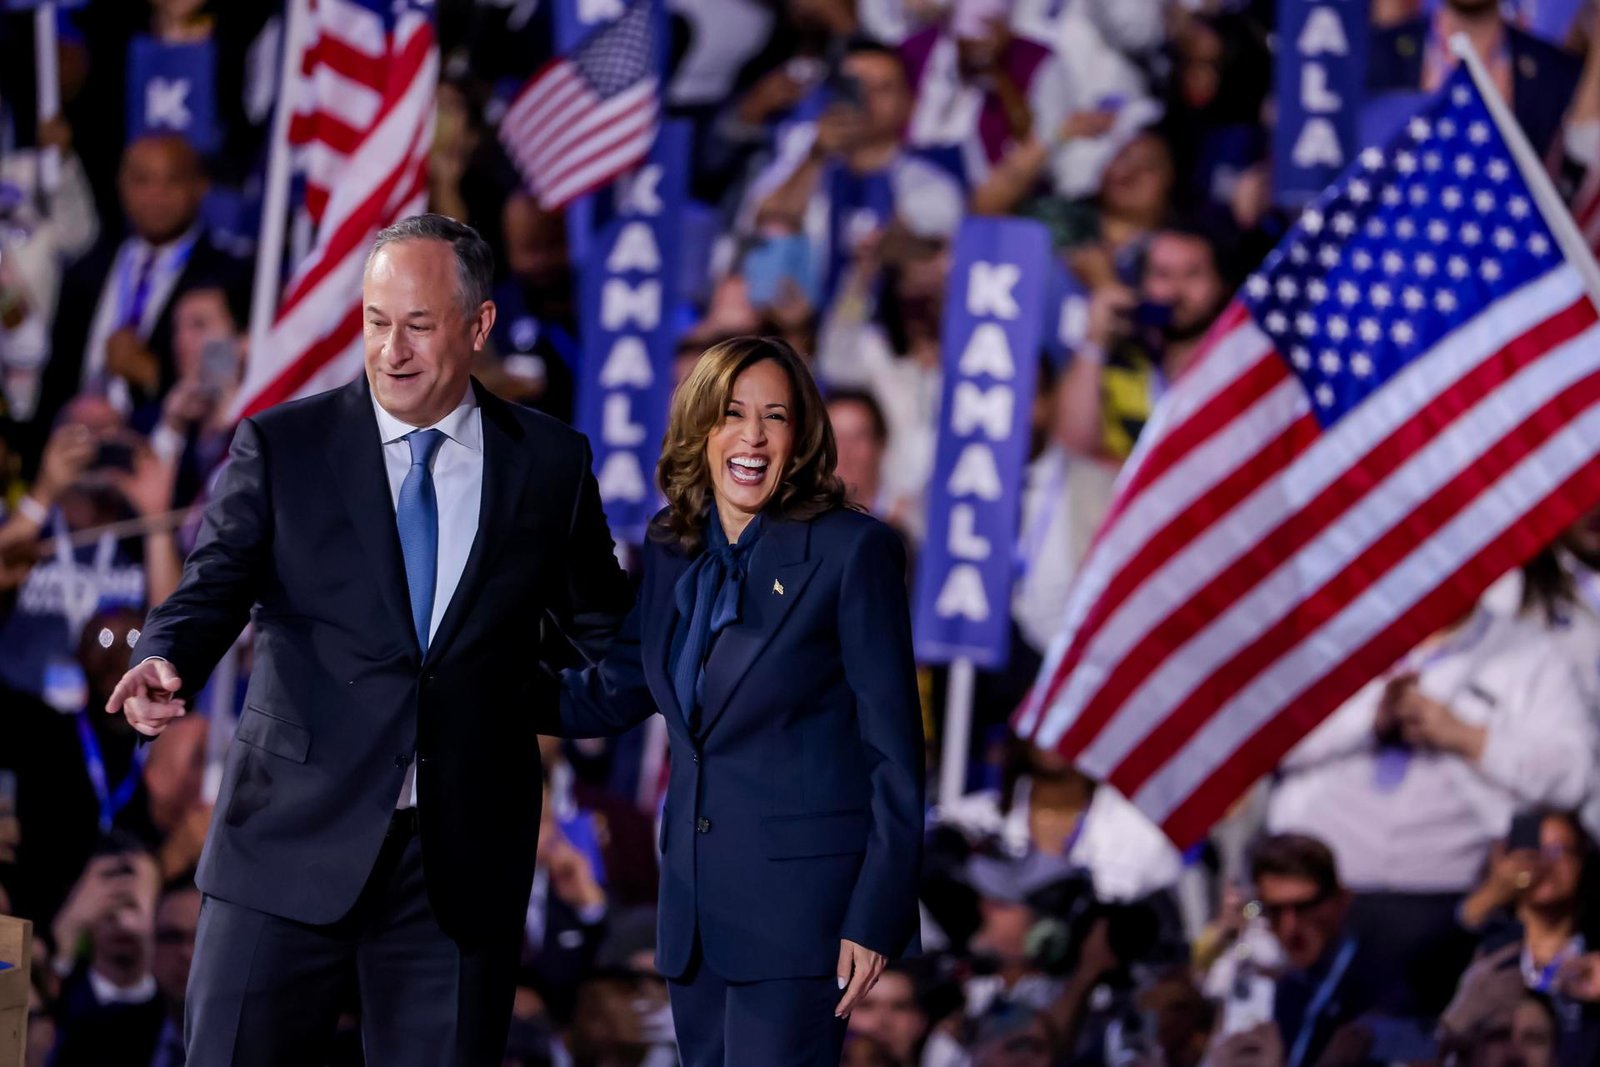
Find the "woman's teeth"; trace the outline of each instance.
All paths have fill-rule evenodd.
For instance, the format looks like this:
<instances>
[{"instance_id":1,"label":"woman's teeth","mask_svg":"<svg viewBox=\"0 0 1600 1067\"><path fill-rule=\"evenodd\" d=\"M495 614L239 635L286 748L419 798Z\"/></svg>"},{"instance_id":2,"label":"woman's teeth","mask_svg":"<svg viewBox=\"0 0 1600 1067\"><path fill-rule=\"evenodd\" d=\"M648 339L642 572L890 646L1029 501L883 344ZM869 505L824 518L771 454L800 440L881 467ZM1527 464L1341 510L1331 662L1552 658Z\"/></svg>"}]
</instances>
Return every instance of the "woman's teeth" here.
<instances>
[{"instance_id":1,"label":"woman's teeth","mask_svg":"<svg viewBox=\"0 0 1600 1067\"><path fill-rule=\"evenodd\" d=\"M733 479L742 484L758 484L763 480L768 464L768 460L753 458L739 457L728 460L728 468Z\"/></svg>"}]
</instances>

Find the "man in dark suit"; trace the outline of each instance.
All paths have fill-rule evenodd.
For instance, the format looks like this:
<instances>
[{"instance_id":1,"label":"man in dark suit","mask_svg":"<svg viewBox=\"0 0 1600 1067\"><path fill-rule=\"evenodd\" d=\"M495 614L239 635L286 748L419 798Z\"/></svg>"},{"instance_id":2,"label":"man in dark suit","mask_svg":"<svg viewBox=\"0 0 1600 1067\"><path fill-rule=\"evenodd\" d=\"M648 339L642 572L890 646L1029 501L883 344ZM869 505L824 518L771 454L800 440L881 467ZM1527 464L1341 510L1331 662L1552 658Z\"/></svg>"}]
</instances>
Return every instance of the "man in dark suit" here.
<instances>
[{"instance_id":1,"label":"man in dark suit","mask_svg":"<svg viewBox=\"0 0 1600 1067\"><path fill-rule=\"evenodd\" d=\"M603 653L631 600L600 507L586 440L549 418L502 403L471 380L467 368L493 326L490 251L472 229L438 215L408 219L380 233L363 281L366 376L351 385L242 420L179 589L149 619L139 649L151 657L129 672L110 702L147 735L164 729L253 615L256 661L196 880L205 895L187 1004L188 1061L197 1065L319 1063L335 1030L339 983L352 964L359 978L366 1061L388 1065L498 1065L506 1038L520 938L533 876L541 803L535 714L555 700L554 683L536 669L540 619L552 619L585 656Z\"/></svg>"},{"instance_id":2,"label":"man in dark suit","mask_svg":"<svg viewBox=\"0 0 1600 1067\"><path fill-rule=\"evenodd\" d=\"M1536 152L1544 154L1555 140L1578 83L1583 63L1577 56L1504 22L1498 0L1444 0L1432 17L1424 16L1377 30L1372 37L1368 64L1367 85L1369 93L1433 91L1454 65L1454 57L1449 51L1448 38L1458 31L1468 35Z\"/></svg>"},{"instance_id":3,"label":"man in dark suit","mask_svg":"<svg viewBox=\"0 0 1600 1067\"><path fill-rule=\"evenodd\" d=\"M34 438L41 445L51 421L72 396L87 388L110 395L138 430L148 433L160 415L160 400L177 376L173 360L173 299L200 278L219 278L236 285L242 274L240 264L210 243L199 215L207 185L200 157L180 135L153 135L132 142L124 154L117 183L130 231L125 239L103 239L64 275L52 339L51 355L44 372Z\"/></svg>"}]
</instances>

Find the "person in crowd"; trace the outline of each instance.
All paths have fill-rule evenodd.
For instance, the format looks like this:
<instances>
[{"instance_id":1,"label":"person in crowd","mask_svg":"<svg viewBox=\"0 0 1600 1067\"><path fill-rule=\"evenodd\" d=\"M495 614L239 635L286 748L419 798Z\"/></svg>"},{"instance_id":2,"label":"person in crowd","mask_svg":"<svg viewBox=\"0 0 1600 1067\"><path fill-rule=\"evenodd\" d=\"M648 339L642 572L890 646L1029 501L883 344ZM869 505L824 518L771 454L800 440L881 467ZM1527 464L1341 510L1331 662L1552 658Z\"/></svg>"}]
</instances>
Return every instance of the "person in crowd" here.
<instances>
[{"instance_id":1,"label":"person in crowd","mask_svg":"<svg viewBox=\"0 0 1600 1067\"><path fill-rule=\"evenodd\" d=\"M672 769L659 843L664 850L658 966L669 979L677 1037L686 1066L739 1062L838 1063L848 1016L888 961L917 946L916 882L920 868L924 756L900 541L888 527L847 507L823 400L799 355L778 340L745 337L707 352L675 395L658 480L670 504L652 523L640 599L610 653L591 669L567 673L558 732L575 737L619 734L661 709L671 733ZM783 915L756 932L749 915Z\"/></svg>"},{"instance_id":2,"label":"person in crowd","mask_svg":"<svg viewBox=\"0 0 1600 1067\"><path fill-rule=\"evenodd\" d=\"M81 162L72 149L72 129L59 117L41 124L37 147L0 149L0 399L13 418L23 422L31 419L37 403L41 372L50 354L50 335L64 270L95 243L99 228L92 193ZM45 155L53 149L59 156L59 173L54 188L48 187L43 175ZM4 116L8 102L0 97L0 116Z\"/></svg>"},{"instance_id":3,"label":"person in crowd","mask_svg":"<svg viewBox=\"0 0 1600 1067\"><path fill-rule=\"evenodd\" d=\"M1232 289L1222 252L1208 231L1193 226L1171 225L1156 232L1148 243L1137 291L1114 285L1101 286L1091 297L1086 336L1066 370L1061 401L1062 434L1071 452L1118 463L1126 459L1169 383L1177 380L1189 367L1205 333L1225 305Z\"/></svg>"},{"instance_id":4,"label":"person in crowd","mask_svg":"<svg viewBox=\"0 0 1600 1067\"><path fill-rule=\"evenodd\" d=\"M52 964L63 977L57 1021L61 1033L52 1063L57 1067L101 1067L114 1063L144 1064L152 1058L167 1014L152 967L155 914L160 884L154 859L135 840L113 833L97 850L52 929L56 954Z\"/></svg>"},{"instance_id":5,"label":"person in crowd","mask_svg":"<svg viewBox=\"0 0 1600 1067\"><path fill-rule=\"evenodd\" d=\"M8 880L18 912L45 929L60 908L103 834L114 828L152 847L160 835L152 823L149 795L142 778L149 752L139 747L131 727L96 712L127 667L144 615L129 607L112 607L90 617L77 644L75 666L79 679L74 698L76 709L66 714L22 694L8 694L4 704L9 733L18 742L0 749L0 767L15 776L15 804L21 834L14 875Z\"/></svg>"},{"instance_id":6,"label":"person in crowd","mask_svg":"<svg viewBox=\"0 0 1600 1067\"><path fill-rule=\"evenodd\" d=\"M148 1067L184 1067L183 1027L185 998L202 901L201 893L190 881L181 879L167 884L155 911L154 946L151 966L165 1011L164 1022Z\"/></svg>"},{"instance_id":7,"label":"person in crowd","mask_svg":"<svg viewBox=\"0 0 1600 1067\"><path fill-rule=\"evenodd\" d=\"M1268 826L1276 832L1294 831L1319 837L1337 854L1344 881L1359 894L1362 912L1382 926L1404 960L1434 960L1439 969L1422 998L1425 1007L1441 1007L1461 964L1450 965L1458 935L1457 906L1474 885L1494 843L1506 835L1515 809L1536 803L1571 810L1586 800L1594 773L1595 716L1576 664L1569 653L1571 585L1563 571L1531 564L1521 605L1501 605L1487 595L1472 611L1426 640L1383 676L1369 682L1285 757L1268 809Z\"/></svg>"},{"instance_id":8,"label":"person in crowd","mask_svg":"<svg viewBox=\"0 0 1600 1067\"><path fill-rule=\"evenodd\" d=\"M961 171L971 183L981 181L1011 145L1037 134L1047 139L1066 122L1069 106L1078 99L1065 67L1050 48L1011 31L1011 4L1003 0L959 0L950 6L950 17L911 35L898 47L910 79L914 100L905 137L914 146L945 149L958 160ZM1095 132L1105 133L1110 123L1099 123Z\"/></svg>"},{"instance_id":9,"label":"person in crowd","mask_svg":"<svg viewBox=\"0 0 1600 1067\"><path fill-rule=\"evenodd\" d=\"M1464 32L1537 153L1546 153L1555 141L1580 79L1583 63L1578 57L1507 22L1498 0L1443 0L1427 13L1393 25L1375 27L1369 46L1367 69L1368 93L1435 91L1457 65L1448 43L1453 35Z\"/></svg>"},{"instance_id":10,"label":"person in crowd","mask_svg":"<svg viewBox=\"0 0 1600 1067\"><path fill-rule=\"evenodd\" d=\"M1029 684L1060 625L1071 584L1110 505L1117 466L1073 451L1073 393L1068 388L1065 372L1043 375L1038 396L1041 444L1025 468L1017 554L1019 571L1014 587L1011 612L1022 648L1014 646L1013 659L1024 663Z\"/></svg>"},{"instance_id":11,"label":"person in crowd","mask_svg":"<svg viewBox=\"0 0 1600 1067\"><path fill-rule=\"evenodd\" d=\"M1051 1067L1058 1053L1059 1039L1045 1011L1014 1002L1001 1000L973 1021L970 1045L970 1061L973 1067Z\"/></svg>"},{"instance_id":12,"label":"person in crowd","mask_svg":"<svg viewBox=\"0 0 1600 1067\"><path fill-rule=\"evenodd\" d=\"M140 433L152 430L159 419L162 401L178 375L173 348L173 298L197 278L237 278L241 268L210 241L199 213L207 182L200 157L185 139L171 133L143 137L129 145L123 156L118 187L130 232L125 239L104 239L70 269L64 278L35 426L49 427L70 398L87 389L106 396Z\"/></svg>"},{"instance_id":13,"label":"person in crowd","mask_svg":"<svg viewBox=\"0 0 1600 1067\"><path fill-rule=\"evenodd\" d=\"M504 262L506 249L501 216L502 206L516 191L515 173L483 116L488 94L471 77L459 76L453 67L441 80L436 93L436 120L433 145L429 158L429 209L471 225L483 234L498 262Z\"/></svg>"},{"instance_id":14,"label":"person in crowd","mask_svg":"<svg viewBox=\"0 0 1600 1067\"><path fill-rule=\"evenodd\" d=\"M697 199L714 204L741 187L740 174L769 155L779 158L781 170L805 154L814 131L812 120L830 99L841 53L853 39L869 40L892 46L900 37L868 25L881 8L892 20L903 13L900 5L873 0L858 4L842 0L787 0L780 4L713 4L698 0L673 5L675 41L684 44L669 90L672 112L695 124L697 150L690 185ZM727 91L714 92L718 85L728 85Z\"/></svg>"},{"instance_id":15,"label":"person in crowd","mask_svg":"<svg viewBox=\"0 0 1600 1067\"><path fill-rule=\"evenodd\" d=\"M1181 870L1182 859L1160 831L1112 787L1094 782L1057 754L1015 740L1009 745L1006 772L999 790L977 792L940 807L937 824L958 829L972 841L994 840L1006 855L1035 862L1040 869L1086 873L1099 900L1132 901L1172 888Z\"/></svg>"},{"instance_id":16,"label":"person in crowd","mask_svg":"<svg viewBox=\"0 0 1600 1067\"><path fill-rule=\"evenodd\" d=\"M931 1022L926 1005L917 998L919 992L914 971L905 962L893 962L887 965L878 982L866 994L849 1018L848 1033L862 1035L874 1041L882 1048L888 1067L916 1067Z\"/></svg>"},{"instance_id":17,"label":"person in crowd","mask_svg":"<svg viewBox=\"0 0 1600 1067\"><path fill-rule=\"evenodd\" d=\"M168 882L192 874L199 862L212 814L212 806L204 797L204 777L206 773L210 719L196 715L174 724L167 732L163 745L149 747L142 774L156 846L155 853L163 881Z\"/></svg>"},{"instance_id":18,"label":"person in crowd","mask_svg":"<svg viewBox=\"0 0 1600 1067\"><path fill-rule=\"evenodd\" d=\"M1165 137L1156 129L1141 127L1124 135L1100 177L1097 196L1069 201L1046 191L1040 184L1047 155L1039 142L1025 142L1013 148L986 180L974 187L970 206L976 215L1016 214L1041 220L1050 228L1054 244L1078 279L1092 291L1115 285L1130 285L1137 279L1152 234L1169 221L1174 212L1176 179L1172 154ZM1073 139L1094 126L1090 119L1074 116L1061 136Z\"/></svg>"},{"instance_id":19,"label":"person in crowd","mask_svg":"<svg viewBox=\"0 0 1600 1067\"><path fill-rule=\"evenodd\" d=\"M1560 1045L1557 1013L1550 1000L1532 992L1525 992L1516 1002L1511 1011L1485 1020L1466 1043L1469 1050L1461 1059L1462 1067L1556 1067L1569 1064L1594 1063L1593 1059L1569 1059L1566 1052Z\"/></svg>"},{"instance_id":20,"label":"person in crowd","mask_svg":"<svg viewBox=\"0 0 1600 1067\"><path fill-rule=\"evenodd\" d=\"M907 152L902 135L912 106L906 71L895 51L867 42L854 43L839 66L843 83L855 88L839 95L818 120L808 156L785 172L775 172L774 178L759 179L753 192L761 198L754 213L755 232L763 244L784 241L792 245L798 236L809 253L810 267L789 269L784 275L804 291L829 304L846 267L862 242L896 219L918 237L944 240L952 236L963 212L963 198L958 181L939 165ZM743 264L747 281L762 280L748 253ZM772 188L776 173L785 173ZM760 307L769 302L753 297Z\"/></svg>"},{"instance_id":21,"label":"person in crowd","mask_svg":"<svg viewBox=\"0 0 1600 1067\"><path fill-rule=\"evenodd\" d=\"M1162 131L1172 149L1178 181L1175 198L1180 210L1213 215L1225 212L1265 160L1268 146L1264 109L1272 91L1272 56L1268 36L1254 20L1234 10L1213 14L1186 11L1175 15L1172 36L1175 69L1169 81Z\"/></svg>"},{"instance_id":22,"label":"person in crowd","mask_svg":"<svg viewBox=\"0 0 1600 1067\"><path fill-rule=\"evenodd\" d=\"M1049 154L1050 190L1069 199L1091 195L1099 185L1100 175L1131 129L1153 122L1161 113L1151 76L1152 62L1169 44L1165 30L1189 14L1183 9L1162 11L1159 0L1069 0L1060 4L1042 0L1017 0L1012 9L1011 30L1048 46L1062 67L1061 99L1050 102L1054 113L1065 116L1057 146ZM1049 142L1052 131L1034 126L1033 137Z\"/></svg>"},{"instance_id":23,"label":"person in crowd","mask_svg":"<svg viewBox=\"0 0 1600 1067\"><path fill-rule=\"evenodd\" d=\"M593 967L605 932L609 905L599 845L588 823L560 819L550 782L547 778L532 891L526 917L521 970L522 980L537 991L554 1019L563 1024L571 1021L578 980ZM574 840L562 824L587 831Z\"/></svg>"},{"instance_id":24,"label":"person in crowd","mask_svg":"<svg viewBox=\"0 0 1600 1067\"><path fill-rule=\"evenodd\" d=\"M46 445L37 477L29 484L15 478L0 510L0 626L15 608L15 594L25 581L39 557L39 539L48 531L55 506L95 459L97 443L93 430L81 424L69 423L57 428ZM8 420L3 424L12 431L0 448L14 468L21 468L21 456L16 449L23 438L15 423Z\"/></svg>"},{"instance_id":25,"label":"person in crowd","mask_svg":"<svg viewBox=\"0 0 1600 1067\"><path fill-rule=\"evenodd\" d=\"M1562 1044L1560 1010L1550 997L1528 988L1519 973L1516 946L1510 945L1475 962L1463 976L1460 990L1441 1018L1439 1028L1440 1050L1445 1062L1464 1065L1490 1065L1494 1067L1571 1067L1593 1063L1593 1050L1574 1056Z\"/></svg>"},{"instance_id":26,"label":"person in crowd","mask_svg":"<svg viewBox=\"0 0 1600 1067\"><path fill-rule=\"evenodd\" d=\"M557 829L570 840L583 842L583 850L592 855L597 877L618 906L626 908L654 904L658 894L658 873L654 855L656 828L653 819L632 802L595 783L569 758L568 747L558 737L540 736L539 746Z\"/></svg>"},{"instance_id":27,"label":"person in crowd","mask_svg":"<svg viewBox=\"0 0 1600 1067\"><path fill-rule=\"evenodd\" d=\"M1260 1001L1252 1000L1247 988L1241 1001L1224 1005L1224 1027L1249 1034L1249 1023L1270 1024L1283 1055L1279 1063L1297 1067L1313 1066L1341 1030L1375 1008L1384 1008L1397 1015L1409 1007L1404 989L1391 968L1392 958L1378 939L1363 934L1351 919L1352 895L1342 882L1333 852L1316 838L1284 833L1263 839L1252 856L1251 874L1259 906L1283 952L1286 966L1277 980L1264 1017L1246 1018L1231 1026L1228 1012L1260 1012Z\"/></svg>"},{"instance_id":28,"label":"person in crowd","mask_svg":"<svg viewBox=\"0 0 1600 1067\"><path fill-rule=\"evenodd\" d=\"M15 608L0 625L0 677L15 688L38 694L67 714L76 713L78 675L71 664L84 623L98 608L120 606L141 610L165 597L176 584L182 566L172 523L163 521L169 510L173 480L172 468L153 453L142 437L127 428L121 414L107 398L89 393L74 400L62 415L62 434L77 454L86 433L93 450L81 473L59 494L55 508L45 511L33 539L39 558L18 590Z\"/></svg>"},{"instance_id":29,"label":"person in crowd","mask_svg":"<svg viewBox=\"0 0 1600 1067\"><path fill-rule=\"evenodd\" d=\"M187 507L200 497L211 475L224 459L232 436L234 402L242 378L247 352L248 309L241 290L214 279L199 279L174 297L173 347L176 381L163 403L161 420L149 439L154 455L176 469L170 504L174 509Z\"/></svg>"},{"instance_id":30,"label":"person in crowd","mask_svg":"<svg viewBox=\"0 0 1600 1067\"><path fill-rule=\"evenodd\" d=\"M897 515L901 528L915 541L921 540L925 518L925 495L934 462L942 378L940 327L952 255L947 242L918 237L897 224L857 252L830 320L824 324L817 352L818 375L832 388L859 388L871 394L884 414L888 431L880 491L902 502ZM878 292L874 307L870 294Z\"/></svg>"},{"instance_id":31,"label":"person in crowd","mask_svg":"<svg viewBox=\"0 0 1600 1067\"><path fill-rule=\"evenodd\" d=\"M831 389L827 395L828 414L839 452L839 474L846 487L847 501L893 525L898 518L899 506L897 501L886 493L883 483L883 469L890 438L888 425L882 408L870 392L852 389Z\"/></svg>"},{"instance_id":32,"label":"person in crowd","mask_svg":"<svg viewBox=\"0 0 1600 1067\"><path fill-rule=\"evenodd\" d=\"M518 191L506 199L501 213L508 277L495 288L495 301L499 312L492 336L498 363L485 367L484 380L497 394L570 422L573 416L574 384L581 362L577 320L575 275L569 254L565 216L542 210L534 197Z\"/></svg>"},{"instance_id":33,"label":"person in crowd","mask_svg":"<svg viewBox=\"0 0 1600 1067\"><path fill-rule=\"evenodd\" d=\"M1600 1052L1600 1014L1564 994L1561 974L1597 940L1595 880L1599 874L1594 844L1571 813L1536 810L1519 815L1514 826L1526 826L1535 836L1527 841L1497 843L1484 880L1463 902L1459 918L1468 931L1480 934L1483 954L1503 960L1507 946L1513 947L1519 971L1528 990L1551 998L1555 1005L1563 1063L1591 1062Z\"/></svg>"}]
</instances>

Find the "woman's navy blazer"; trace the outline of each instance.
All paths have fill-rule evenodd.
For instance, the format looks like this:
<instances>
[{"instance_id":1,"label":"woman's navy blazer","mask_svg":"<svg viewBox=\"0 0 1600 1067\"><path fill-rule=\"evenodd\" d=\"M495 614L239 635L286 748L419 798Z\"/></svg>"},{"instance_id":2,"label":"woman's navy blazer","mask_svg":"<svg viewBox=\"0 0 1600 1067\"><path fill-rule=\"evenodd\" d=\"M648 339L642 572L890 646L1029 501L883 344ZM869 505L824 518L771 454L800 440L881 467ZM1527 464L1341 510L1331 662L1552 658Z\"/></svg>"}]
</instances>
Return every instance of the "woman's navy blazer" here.
<instances>
[{"instance_id":1,"label":"woman's navy blazer","mask_svg":"<svg viewBox=\"0 0 1600 1067\"><path fill-rule=\"evenodd\" d=\"M689 966L697 935L707 964L726 981L746 981L833 974L844 938L893 958L918 950L918 887L924 812L924 743L900 539L888 526L862 513L838 508L806 522L769 516L748 560L739 621L719 633L707 659L697 728L692 730L674 695L668 660L677 613L673 587L690 559L676 546L647 542L640 597L604 661L564 676L560 733L573 738L619 733L660 710L668 726L672 767L661 832L662 861L657 960L663 975L678 978Z\"/></svg>"}]
</instances>

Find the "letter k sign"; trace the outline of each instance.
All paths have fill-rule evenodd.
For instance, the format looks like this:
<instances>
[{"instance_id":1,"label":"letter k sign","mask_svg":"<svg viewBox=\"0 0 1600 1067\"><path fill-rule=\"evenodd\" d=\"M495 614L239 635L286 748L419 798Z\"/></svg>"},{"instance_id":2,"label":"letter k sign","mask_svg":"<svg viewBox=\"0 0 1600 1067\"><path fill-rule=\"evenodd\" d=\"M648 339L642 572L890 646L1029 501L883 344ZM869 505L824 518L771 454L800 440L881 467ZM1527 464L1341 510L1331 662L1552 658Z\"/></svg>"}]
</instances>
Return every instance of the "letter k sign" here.
<instances>
[{"instance_id":1,"label":"letter k sign","mask_svg":"<svg viewBox=\"0 0 1600 1067\"><path fill-rule=\"evenodd\" d=\"M163 128L186 131L192 123L192 115L187 102L192 83L186 78L176 79L152 77L146 87L146 122L151 129Z\"/></svg>"}]
</instances>

